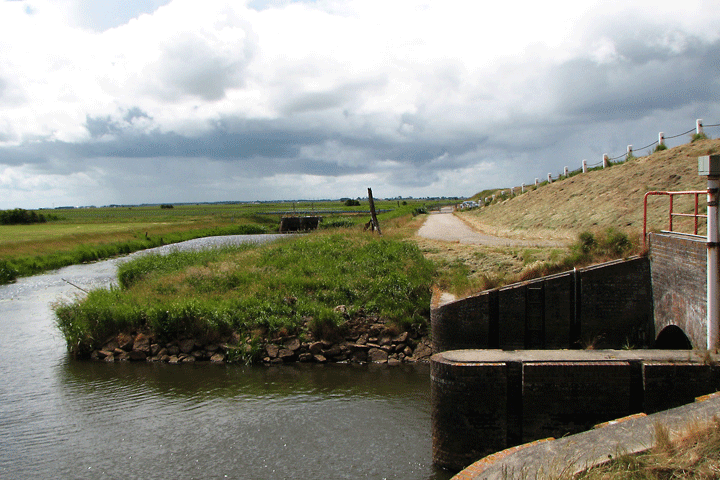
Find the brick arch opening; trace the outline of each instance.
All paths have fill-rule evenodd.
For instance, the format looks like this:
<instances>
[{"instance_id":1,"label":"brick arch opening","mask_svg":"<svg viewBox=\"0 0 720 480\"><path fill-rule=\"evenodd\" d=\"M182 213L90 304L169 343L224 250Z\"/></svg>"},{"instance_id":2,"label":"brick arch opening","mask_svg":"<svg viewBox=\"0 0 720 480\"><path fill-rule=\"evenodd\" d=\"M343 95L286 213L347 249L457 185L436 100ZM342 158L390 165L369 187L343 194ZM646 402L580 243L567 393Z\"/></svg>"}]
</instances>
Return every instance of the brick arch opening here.
<instances>
[{"instance_id":1,"label":"brick arch opening","mask_svg":"<svg viewBox=\"0 0 720 480\"><path fill-rule=\"evenodd\" d=\"M692 344L691 342L683 330L679 327L675 325L669 325L660 332L657 337L654 344L654 348L659 349L673 349L677 350L692 349Z\"/></svg>"}]
</instances>

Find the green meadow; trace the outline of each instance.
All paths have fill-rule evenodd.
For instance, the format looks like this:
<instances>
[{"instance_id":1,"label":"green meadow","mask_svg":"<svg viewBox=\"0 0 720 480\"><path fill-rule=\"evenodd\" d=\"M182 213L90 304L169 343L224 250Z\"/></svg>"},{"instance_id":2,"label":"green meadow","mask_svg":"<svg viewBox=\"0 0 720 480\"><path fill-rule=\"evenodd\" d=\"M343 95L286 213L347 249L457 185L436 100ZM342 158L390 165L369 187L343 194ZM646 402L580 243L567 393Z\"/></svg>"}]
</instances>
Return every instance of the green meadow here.
<instances>
[{"instance_id":1,"label":"green meadow","mask_svg":"<svg viewBox=\"0 0 720 480\"><path fill-rule=\"evenodd\" d=\"M58 209L37 211L52 217L48 222L25 225L0 225L0 283L6 283L20 276L27 276L69 265L109 258L145 249L202 237L220 235L275 233L283 214L319 215L324 217L323 227L350 227L365 223L370 219L368 201L362 201L360 206L348 207L338 200L317 202L294 202L175 205L171 208L163 208L159 205L148 206ZM386 211L380 215L381 222L406 215L423 206L421 201L382 201L376 201L376 209Z\"/></svg>"}]
</instances>

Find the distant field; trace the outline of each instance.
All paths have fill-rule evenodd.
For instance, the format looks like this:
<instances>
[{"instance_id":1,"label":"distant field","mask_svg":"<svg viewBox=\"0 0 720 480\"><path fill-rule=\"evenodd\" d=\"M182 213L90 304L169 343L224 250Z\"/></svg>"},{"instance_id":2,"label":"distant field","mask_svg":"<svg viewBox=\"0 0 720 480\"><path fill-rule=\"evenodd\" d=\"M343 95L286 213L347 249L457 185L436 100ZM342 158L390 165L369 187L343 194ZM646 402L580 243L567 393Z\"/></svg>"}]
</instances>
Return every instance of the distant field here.
<instances>
[{"instance_id":1,"label":"distant field","mask_svg":"<svg viewBox=\"0 0 720 480\"><path fill-rule=\"evenodd\" d=\"M343 226L364 224L370 219L368 201L361 200L361 206L347 207L341 201L226 204L175 205L171 209L158 206L114 207L45 210L38 211L53 220L44 223L25 225L0 225L0 263L5 262L16 273L4 274L5 280L63 266L69 264L95 260L142 249L204 236L249 233L276 233L282 214L323 215L326 225L340 218ZM404 201L377 200L375 204L378 211L385 211L380 216L382 222L398 216L407 215L427 202L418 200Z\"/></svg>"}]
</instances>

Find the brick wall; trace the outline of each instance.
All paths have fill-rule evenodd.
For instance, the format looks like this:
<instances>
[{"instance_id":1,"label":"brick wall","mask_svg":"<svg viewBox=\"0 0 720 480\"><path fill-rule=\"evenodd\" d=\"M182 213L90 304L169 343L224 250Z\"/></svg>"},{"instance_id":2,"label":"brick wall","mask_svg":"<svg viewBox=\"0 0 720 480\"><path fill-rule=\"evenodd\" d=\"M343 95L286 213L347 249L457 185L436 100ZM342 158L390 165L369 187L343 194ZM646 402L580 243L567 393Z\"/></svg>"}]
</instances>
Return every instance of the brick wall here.
<instances>
[{"instance_id":1,"label":"brick wall","mask_svg":"<svg viewBox=\"0 0 720 480\"><path fill-rule=\"evenodd\" d=\"M650 259L654 305L654 314L656 335L669 325L675 325L681 328L695 348L704 348L706 344L706 321L707 249L705 238L657 233L649 235Z\"/></svg>"},{"instance_id":2,"label":"brick wall","mask_svg":"<svg viewBox=\"0 0 720 480\"><path fill-rule=\"evenodd\" d=\"M648 258L637 258L624 261L616 261L517 284L486 292L432 309L431 318L433 345L436 352L458 349L477 348L529 349L562 348L577 348L591 345L597 348L620 348L627 345L638 347L651 346L654 338L652 291Z\"/></svg>"},{"instance_id":3,"label":"brick wall","mask_svg":"<svg viewBox=\"0 0 720 480\"><path fill-rule=\"evenodd\" d=\"M459 470L485 456L512 446L548 437L559 437L587 430L597 424L639 412L652 413L690 403L697 397L720 390L720 367L717 363L717 356L704 360L700 352L694 354L656 350L628 351L575 351L559 350L551 353L555 361L539 360L534 352L522 352L523 358L518 358L518 352L490 352L497 358L485 362L480 351L478 361L449 360L456 352L434 354L431 364L431 409L434 463L445 468Z\"/></svg>"},{"instance_id":4,"label":"brick wall","mask_svg":"<svg viewBox=\"0 0 720 480\"><path fill-rule=\"evenodd\" d=\"M440 360L431 363L431 376L433 387L431 391L431 409L433 444L433 457L435 464L443 468L456 469L460 465L468 465L477 459L504 448L507 443L508 421L507 410L508 392L507 369L506 363L485 364L478 365L479 368L466 368L461 364Z\"/></svg>"}]
</instances>

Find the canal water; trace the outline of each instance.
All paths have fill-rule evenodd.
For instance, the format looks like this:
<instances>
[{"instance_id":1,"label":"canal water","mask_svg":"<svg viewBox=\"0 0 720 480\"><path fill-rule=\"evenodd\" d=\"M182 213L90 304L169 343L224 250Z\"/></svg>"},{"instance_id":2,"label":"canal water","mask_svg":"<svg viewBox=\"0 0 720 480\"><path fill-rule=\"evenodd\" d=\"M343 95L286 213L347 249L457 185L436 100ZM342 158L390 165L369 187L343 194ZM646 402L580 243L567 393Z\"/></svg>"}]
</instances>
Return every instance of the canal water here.
<instances>
[{"instance_id":1,"label":"canal water","mask_svg":"<svg viewBox=\"0 0 720 480\"><path fill-rule=\"evenodd\" d=\"M117 260L70 267L0 287L0 478L146 479L151 478L320 479L369 479L447 480L450 475L432 466L428 365L406 366L297 365L280 367L195 364L104 363L72 360L67 354L64 341L55 326L50 304L84 294L70 283L84 289L108 286L114 282Z\"/></svg>"}]
</instances>

